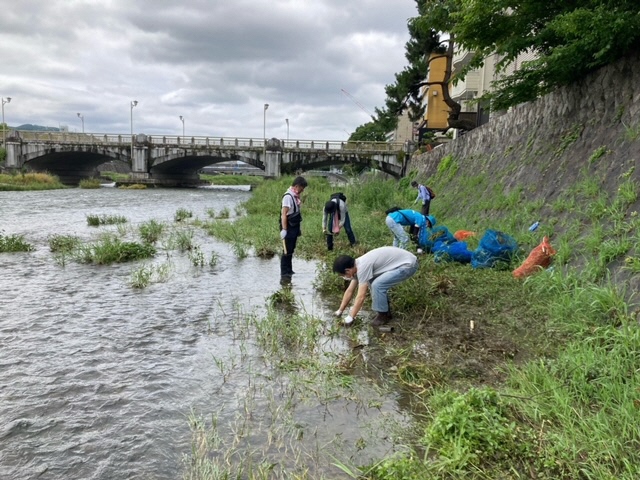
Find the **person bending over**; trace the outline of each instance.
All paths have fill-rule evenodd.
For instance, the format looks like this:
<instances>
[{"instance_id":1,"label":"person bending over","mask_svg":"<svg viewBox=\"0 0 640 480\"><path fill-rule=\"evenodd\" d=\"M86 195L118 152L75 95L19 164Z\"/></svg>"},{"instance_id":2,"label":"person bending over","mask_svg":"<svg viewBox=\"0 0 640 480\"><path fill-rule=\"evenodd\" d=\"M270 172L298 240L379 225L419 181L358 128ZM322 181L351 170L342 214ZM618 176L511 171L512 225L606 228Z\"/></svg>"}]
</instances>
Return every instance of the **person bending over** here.
<instances>
[{"instance_id":1,"label":"person bending over","mask_svg":"<svg viewBox=\"0 0 640 480\"><path fill-rule=\"evenodd\" d=\"M367 291L371 289L372 308L377 314L370 324L374 326L386 325L392 318L388 298L388 290L414 275L418 268L418 261L416 256L404 249L388 246L374 249L357 258L347 255L341 255L334 260L333 271L350 282L344 293L339 309L335 312L335 316L341 316L356 292L354 303L347 315L343 320L343 325L351 325L360 311L365 300Z\"/></svg>"}]
</instances>

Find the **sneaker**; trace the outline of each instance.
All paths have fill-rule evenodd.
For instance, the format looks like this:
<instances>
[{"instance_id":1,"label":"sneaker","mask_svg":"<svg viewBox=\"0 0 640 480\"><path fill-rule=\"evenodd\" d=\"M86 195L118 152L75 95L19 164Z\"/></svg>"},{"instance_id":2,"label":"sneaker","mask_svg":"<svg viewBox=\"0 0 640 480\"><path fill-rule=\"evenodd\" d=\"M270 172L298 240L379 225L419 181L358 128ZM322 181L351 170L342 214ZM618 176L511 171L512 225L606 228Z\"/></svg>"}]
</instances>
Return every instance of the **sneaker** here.
<instances>
[{"instance_id":1,"label":"sneaker","mask_svg":"<svg viewBox=\"0 0 640 480\"><path fill-rule=\"evenodd\" d=\"M372 320L371 325L375 327L383 325L385 325L391 321L392 317L391 313L389 312L378 312L378 313L374 319Z\"/></svg>"},{"instance_id":2,"label":"sneaker","mask_svg":"<svg viewBox=\"0 0 640 480\"><path fill-rule=\"evenodd\" d=\"M417 249L417 254L423 254L423 250L420 248Z\"/></svg>"}]
</instances>

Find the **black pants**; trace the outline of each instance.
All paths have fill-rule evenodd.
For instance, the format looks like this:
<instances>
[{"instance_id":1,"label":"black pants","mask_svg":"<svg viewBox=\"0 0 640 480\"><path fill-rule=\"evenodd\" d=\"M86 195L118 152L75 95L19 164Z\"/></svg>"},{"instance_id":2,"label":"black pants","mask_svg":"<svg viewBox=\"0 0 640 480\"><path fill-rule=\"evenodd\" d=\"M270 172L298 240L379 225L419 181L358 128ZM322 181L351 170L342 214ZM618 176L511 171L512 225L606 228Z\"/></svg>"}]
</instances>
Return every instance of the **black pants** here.
<instances>
[{"instance_id":1,"label":"black pants","mask_svg":"<svg viewBox=\"0 0 640 480\"><path fill-rule=\"evenodd\" d=\"M347 237L351 246L354 246L357 242L356 238L351 226L349 214L347 211L345 218L345 221L343 227L347 235ZM326 241L328 250L331 251L333 250L334 240L334 235L330 234L326 234Z\"/></svg>"},{"instance_id":2,"label":"black pants","mask_svg":"<svg viewBox=\"0 0 640 480\"><path fill-rule=\"evenodd\" d=\"M291 228L287 231L287 235L283 241L283 250L281 258L281 264L280 268L281 272L281 276L294 274L292 267L292 260L295 249L296 248L297 240L300 234L300 228Z\"/></svg>"},{"instance_id":3,"label":"black pants","mask_svg":"<svg viewBox=\"0 0 640 480\"><path fill-rule=\"evenodd\" d=\"M426 216L427 215L429 215L430 204L430 200L427 200L422 206L421 213Z\"/></svg>"}]
</instances>

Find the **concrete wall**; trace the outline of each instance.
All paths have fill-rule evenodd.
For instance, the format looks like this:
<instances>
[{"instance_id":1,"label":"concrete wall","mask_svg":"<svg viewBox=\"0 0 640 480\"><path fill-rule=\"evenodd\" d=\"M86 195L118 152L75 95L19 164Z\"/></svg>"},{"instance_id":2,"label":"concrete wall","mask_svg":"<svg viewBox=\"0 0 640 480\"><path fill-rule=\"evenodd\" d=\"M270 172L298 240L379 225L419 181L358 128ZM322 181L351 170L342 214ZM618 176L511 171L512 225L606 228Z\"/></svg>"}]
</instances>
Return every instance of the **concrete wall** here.
<instances>
[{"instance_id":1,"label":"concrete wall","mask_svg":"<svg viewBox=\"0 0 640 480\"><path fill-rule=\"evenodd\" d=\"M439 161L446 155L453 155L460 164L460 174L477 172L479 167L489 170L517 166L508 183L512 185L523 183L537 183L547 195L554 185L559 186L565 173L585 164L595 150L603 146L607 148L606 162L610 164L610 172L606 175L618 175L636 165L636 176L639 172L640 140L633 142L627 140L634 129L640 129L640 54L635 54L591 74L581 82L558 90L530 103L518 105L502 116L493 116L489 123L473 130L451 142L426 153L414 155L408 169L420 171L421 176L429 177L436 172ZM537 177L531 178L531 169L537 173Z\"/></svg>"}]
</instances>

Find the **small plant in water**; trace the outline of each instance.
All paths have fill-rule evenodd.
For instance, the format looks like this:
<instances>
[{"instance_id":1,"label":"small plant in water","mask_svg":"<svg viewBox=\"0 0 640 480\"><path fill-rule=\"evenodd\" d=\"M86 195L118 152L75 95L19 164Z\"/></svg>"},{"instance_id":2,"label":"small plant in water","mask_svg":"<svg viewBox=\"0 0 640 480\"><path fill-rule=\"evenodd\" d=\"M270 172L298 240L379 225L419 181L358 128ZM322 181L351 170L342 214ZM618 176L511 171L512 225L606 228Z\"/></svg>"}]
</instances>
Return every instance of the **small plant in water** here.
<instances>
[{"instance_id":1,"label":"small plant in water","mask_svg":"<svg viewBox=\"0 0 640 480\"><path fill-rule=\"evenodd\" d=\"M180 222L187 219L192 217L193 213L190 211L183 208L181 208L176 211L174 218L176 222Z\"/></svg>"},{"instance_id":2,"label":"small plant in water","mask_svg":"<svg viewBox=\"0 0 640 480\"><path fill-rule=\"evenodd\" d=\"M140 225L139 226L139 232L140 236L145 243L153 244L158 241L165 229L165 224L159 222L155 220L151 220Z\"/></svg>"},{"instance_id":3,"label":"small plant in water","mask_svg":"<svg viewBox=\"0 0 640 480\"><path fill-rule=\"evenodd\" d=\"M33 251L34 247L30 244L25 241L23 235L14 234L12 235L4 235L0 234L0 253L13 252L26 252Z\"/></svg>"},{"instance_id":4,"label":"small plant in water","mask_svg":"<svg viewBox=\"0 0 640 480\"><path fill-rule=\"evenodd\" d=\"M96 243L82 246L78 249L77 260L83 263L105 264L118 263L143 259L155 256L156 251L154 247L150 245L133 242L124 242L119 239L112 236L106 236Z\"/></svg>"},{"instance_id":5,"label":"small plant in water","mask_svg":"<svg viewBox=\"0 0 640 480\"><path fill-rule=\"evenodd\" d=\"M205 264L205 260L204 255L199 245L195 245L189 252L189 258L191 262L194 267L203 267Z\"/></svg>"},{"instance_id":6,"label":"small plant in water","mask_svg":"<svg viewBox=\"0 0 640 480\"><path fill-rule=\"evenodd\" d=\"M76 236L70 235L62 235L56 234L49 237L48 240L50 251L54 253L70 253L76 249L80 243L80 238Z\"/></svg>"},{"instance_id":7,"label":"small plant in water","mask_svg":"<svg viewBox=\"0 0 640 480\"><path fill-rule=\"evenodd\" d=\"M150 284L153 271L153 267L151 266L143 265L138 268L132 272L130 280L130 285L134 288L142 289L146 287Z\"/></svg>"},{"instance_id":8,"label":"small plant in water","mask_svg":"<svg viewBox=\"0 0 640 480\"><path fill-rule=\"evenodd\" d=\"M116 224L126 223L127 221L126 217L118 215L87 215L87 222L89 226L111 225Z\"/></svg>"}]
</instances>

